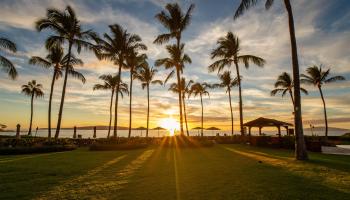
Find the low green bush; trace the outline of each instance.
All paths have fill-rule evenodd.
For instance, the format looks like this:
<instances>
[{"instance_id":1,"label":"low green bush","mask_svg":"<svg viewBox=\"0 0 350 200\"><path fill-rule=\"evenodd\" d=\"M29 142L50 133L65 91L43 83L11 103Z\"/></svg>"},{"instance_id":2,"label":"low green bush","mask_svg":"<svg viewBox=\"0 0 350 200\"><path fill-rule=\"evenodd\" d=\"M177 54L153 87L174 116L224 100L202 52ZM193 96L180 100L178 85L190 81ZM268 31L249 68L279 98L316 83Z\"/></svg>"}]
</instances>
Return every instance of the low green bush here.
<instances>
[{"instance_id":1,"label":"low green bush","mask_svg":"<svg viewBox=\"0 0 350 200\"><path fill-rule=\"evenodd\" d=\"M129 150L138 149L147 148L148 146L148 144L143 143L124 143L122 144L94 144L90 146L89 150L92 151L107 151L124 150Z\"/></svg>"}]
</instances>

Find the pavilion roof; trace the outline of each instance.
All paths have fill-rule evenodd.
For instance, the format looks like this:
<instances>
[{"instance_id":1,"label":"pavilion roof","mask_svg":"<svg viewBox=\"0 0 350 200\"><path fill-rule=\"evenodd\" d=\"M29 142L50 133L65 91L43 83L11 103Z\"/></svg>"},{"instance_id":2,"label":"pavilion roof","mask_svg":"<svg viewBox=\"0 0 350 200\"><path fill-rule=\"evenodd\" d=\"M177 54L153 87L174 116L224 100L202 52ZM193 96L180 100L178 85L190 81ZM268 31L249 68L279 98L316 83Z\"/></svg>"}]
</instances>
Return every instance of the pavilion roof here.
<instances>
[{"instance_id":1,"label":"pavilion roof","mask_svg":"<svg viewBox=\"0 0 350 200\"><path fill-rule=\"evenodd\" d=\"M254 120L244 123L243 126L252 127L267 127L284 126L293 126L292 124L285 122L273 119L265 118L261 117Z\"/></svg>"}]
</instances>

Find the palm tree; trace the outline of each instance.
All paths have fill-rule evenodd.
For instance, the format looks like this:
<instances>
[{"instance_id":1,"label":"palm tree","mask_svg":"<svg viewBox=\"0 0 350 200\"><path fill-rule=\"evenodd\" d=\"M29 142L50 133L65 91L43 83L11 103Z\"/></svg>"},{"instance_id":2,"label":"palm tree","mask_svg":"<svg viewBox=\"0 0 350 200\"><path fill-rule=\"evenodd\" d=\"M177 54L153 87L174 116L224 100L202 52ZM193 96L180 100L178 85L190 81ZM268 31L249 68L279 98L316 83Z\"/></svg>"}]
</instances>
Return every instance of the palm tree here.
<instances>
[{"instance_id":1,"label":"palm tree","mask_svg":"<svg viewBox=\"0 0 350 200\"><path fill-rule=\"evenodd\" d=\"M53 9L48 9L47 11L46 18L40 19L36 22L36 29L39 31L46 29L53 31L56 34L49 36L46 42L46 47L50 48L54 46L59 46L65 43L68 43L68 50L66 66L65 68L68 69L68 65L71 63L72 55L72 46L76 47L78 53L80 53L82 48L93 49L94 45L88 41L93 39L96 40L97 38L97 34L90 30L82 30L80 22L77 17L73 9L68 5L64 11ZM57 139L59 135L61 124L63 108L65 97L67 81L69 70L65 70L64 80L60 105L55 137Z\"/></svg>"},{"instance_id":2,"label":"palm tree","mask_svg":"<svg viewBox=\"0 0 350 200\"><path fill-rule=\"evenodd\" d=\"M180 72L181 74L186 63L192 63L191 59L188 55L183 53L184 48L184 44L181 44L179 49L176 45L167 45L166 48L169 54L169 57L156 60L155 65L155 66L159 67L160 66L164 66L166 70L167 69L172 69L165 81L166 83L176 72L177 76L177 84L180 85L181 83ZM183 104L182 97L182 93L181 89L178 93L179 95L179 99L180 119L180 134L182 135L184 134L183 129L182 108L182 102Z\"/></svg>"},{"instance_id":3,"label":"palm tree","mask_svg":"<svg viewBox=\"0 0 350 200\"><path fill-rule=\"evenodd\" d=\"M22 85L22 93L26 95L31 97L31 109L30 124L28 132L28 135L31 135L32 126L33 112L33 106L34 96L35 98L40 97L42 97L44 94L42 90L42 85L36 83L36 80L32 80L30 83L29 81L27 85Z\"/></svg>"},{"instance_id":4,"label":"palm tree","mask_svg":"<svg viewBox=\"0 0 350 200\"><path fill-rule=\"evenodd\" d=\"M1 55L0 56L0 65L1 69L7 73L10 78L14 80L17 76L17 72L15 67L13 63L5 57ZM15 52L17 51L16 44L9 40L10 39L2 38L1 36L0 41L0 50L5 51Z\"/></svg>"},{"instance_id":5,"label":"palm tree","mask_svg":"<svg viewBox=\"0 0 350 200\"><path fill-rule=\"evenodd\" d=\"M329 69L325 71L322 70L322 65L318 66L320 67L314 65L314 66L309 67L306 69L307 75L303 74L301 74L302 80L301 78L301 82L307 84L311 84L318 88L323 104L324 110L325 126L326 128L325 133L326 139L328 136L328 122L327 118L326 105L322 90L322 85L325 84L343 80L345 80L346 79L342 76L335 76L328 78L330 71L330 69Z\"/></svg>"},{"instance_id":6,"label":"palm tree","mask_svg":"<svg viewBox=\"0 0 350 200\"><path fill-rule=\"evenodd\" d=\"M231 32L228 32L225 37L220 37L217 42L218 47L211 52L211 58L214 59L216 58L219 59L209 66L209 72L217 71L219 72L224 69L225 66L229 67L233 64L235 65L237 77L238 77L239 97L240 124L240 131L242 135L244 134L243 125L243 108L241 83L241 79L239 67L238 63L243 63L247 69L251 61L256 65L260 67L264 66L265 60L259 57L252 55L240 55L240 39Z\"/></svg>"},{"instance_id":7,"label":"palm tree","mask_svg":"<svg viewBox=\"0 0 350 200\"><path fill-rule=\"evenodd\" d=\"M49 53L45 58L34 56L29 60L29 64L43 66L41 67L48 68L53 68L53 74L51 84L49 100L48 115L48 137L50 140L51 136L51 115L52 99L55 81L56 80L61 77L62 77L62 72L64 67L66 67L67 57L67 55L65 56L62 48L57 46L51 47L53 48L48 49ZM74 70L73 66L76 65L83 65L83 62L72 54L69 67L68 74L80 80L84 83L86 81L84 76L80 73Z\"/></svg>"},{"instance_id":8,"label":"palm tree","mask_svg":"<svg viewBox=\"0 0 350 200\"><path fill-rule=\"evenodd\" d=\"M172 4L168 3L165 7L166 10L159 13L155 16L158 21L169 31L157 36L154 43L158 44L162 44L167 42L172 38L176 39L176 45L171 45L173 49L177 49L177 52L183 52L183 46L185 45L181 44L182 32L189 26L191 18L192 13L194 8L194 4L190 5L186 13L183 13L180 7L177 3ZM181 73L183 68L183 64L180 59L176 59L173 64L176 72L177 80L178 85L180 85L181 77ZM184 134L183 130L182 101L182 96L181 91L178 94L179 107L180 129L181 134ZM171 54L169 50L167 51ZM168 44L167 50L169 46Z\"/></svg>"},{"instance_id":9,"label":"palm tree","mask_svg":"<svg viewBox=\"0 0 350 200\"><path fill-rule=\"evenodd\" d=\"M282 74L278 76L277 80L274 85L275 89L272 90L270 94L272 95L270 96L274 96L278 93L279 93L283 94L282 95L283 98L287 92L290 94L291 100L293 104L293 109L294 107L294 99L292 90L293 86L293 81L291 77L287 72L283 72ZM301 87L300 89L303 93L307 95L308 93L309 92L305 89Z\"/></svg>"},{"instance_id":10,"label":"palm tree","mask_svg":"<svg viewBox=\"0 0 350 200\"><path fill-rule=\"evenodd\" d=\"M117 75L111 75L107 74L109 75L102 75L98 78L104 81L104 84L95 84L93 88L93 90L111 90L110 110L110 115L108 133L107 138L111 137L110 136L111 125L112 119L112 109L114 94L115 93L117 88L117 84L119 83L119 77L118 79ZM123 94L129 94L128 87L128 86L126 83L120 82L119 91L119 93L123 99Z\"/></svg>"},{"instance_id":11,"label":"palm tree","mask_svg":"<svg viewBox=\"0 0 350 200\"><path fill-rule=\"evenodd\" d=\"M237 77L233 79L231 76L231 72L229 71L225 71L223 74L219 75L219 78L221 82L218 84L214 84L213 86L214 88L218 87L222 88L226 88L226 93L228 93L229 99L230 110L231 118L231 132L232 136L234 133L234 129L233 112L231 98L231 88L237 86L238 86L238 79Z\"/></svg>"},{"instance_id":12,"label":"palm tree","mask_svg":"<svg viewBox=\"0 0 350 200\"><path fill-rule=\"evenodd\" d=\"M149 122L150 104L150 91L149 89L151 84L158 84L163 85L163 82L160 80L154 80L155 76L158 71L152 67L150 68L147 62L144 62L146 63L139 68L138 69L135 74L135 78L139 80L140 81L142 85L142 89L147 89L147 124L146 137L148 137L149 127Z\"/></svg>"},{"instance_id":13,"label":"palm tree","mask_svg":"<svg viewBox=\"0 0 350 200\"><path fill-rule=\"evenodd\" d=\"M195 97L199 95L200 96L201 104L201 135L203 138L203 106L203 102L202 98L204 95L208 95L209 97L209 92L206 90L209 88L211 88L211 84L210 86L209 84L204 82L205 83L199 83L197 82L192 85L189 92L189 98L193 93L194 97Z\"/></svg>"},{"instance_id":14,"label":"palm tree","mask_svg":"<svg viewBox=\"0 0 350 200\"><path fill-rule=\"evenodd\" d=\"M126 58L126 69L127 67L130 71L130 86L129 105L129 127L128 138L132 137L131 136L132 120L132 96L133 80L135 79L134 75L135 75L137 69L146 64L146 60L147 58L146 54L137 55L139 54L133 49L131 49Z\"/></svg>"},{"instance_id":15,"label":"palm tree","mask_svg":"<svg viewBox=\"0 0 350 200\"><path fill-rule=\"evenodd\" d=\"M193 82L193 80L190 80L190 81L186 83L186 81L184 77L182 77L181 81L181 85L180 89L182 92L182 97L184 112L184 116L185 120L186 130L187 136L189 136L189 132L187 120L186 106L185 99L187 94L188 96L190 89L190 88ZM178 83L174 83L170 85L169 90L170 91L175 92L173 93L178 93L179 89L179 88L177 84Z\"/></svg>"},{"instance_id":16,"label":"palm tree","mask_svg":"<svg viewBox=\"0 0 350 200\"><path fill-rule=\"evenodd\" d=\"M109 25L112 37L106 33L103 36L104 39L98 38L96 40L98 44L96 47L95 52L98 59L108 60L114 62L114 64L118 65L118 72L117 77L121 77L122 67L126 67L125 61L130 51L146 50L148 48L143 44L141 42L141 38L137 35L128 33L126 29L125 31L119 24ZM118 136L117 135L117 125L118 103L118 98L120 94L116 93L115 106L114 132L114 137ZM116 90L119 91L120 84L117 84Z\"/></svg>"},{"instance_id":17,"label":"palm tree","mask_svg":"<svg viewBox=\"0 0 350 200\"><path fill-rule=\"evenodd\" d=\"M302 116L301 107L300 86L299 65L298 60L297 47L295 33L294 20L292 8L290 0L283 0L288 16L290 37L291 45L292 65L293 69L294 91L294 99L295 103L294 108L295 112L294 113L294 117L296 136L296 145L295 152L296 159L301 160L307 160L308 158L305 143L303 131ZM247 10L258 2L258 0L241 0L240 4L234 15L234 19L236 19L240 16ZM268 10L273 4L274 0L265 0L265 8Z\"/></svg>"}]
</instances>

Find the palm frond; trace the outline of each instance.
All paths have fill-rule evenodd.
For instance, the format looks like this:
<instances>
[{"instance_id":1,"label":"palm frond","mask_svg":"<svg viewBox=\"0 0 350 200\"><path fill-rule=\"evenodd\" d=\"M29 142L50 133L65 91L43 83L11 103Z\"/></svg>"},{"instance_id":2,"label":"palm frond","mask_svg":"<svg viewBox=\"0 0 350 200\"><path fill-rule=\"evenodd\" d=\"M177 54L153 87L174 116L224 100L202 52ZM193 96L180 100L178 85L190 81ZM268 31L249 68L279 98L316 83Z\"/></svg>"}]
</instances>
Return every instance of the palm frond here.
<instances>
[{"instance_id":1,"label":"palm frond","mask_svg":"<svg viewBox=\"0 0 350 200\"><path fill-rule=\"evenodd\" d=\"M9 40L10 39L4 38L1 37L0 40L0 48L11 51L11 52L15 52L17 51L16 44Z\"/></svg>"},{"instance_id":2,"label":"palm frond","mask_svg":"<svg viewBox=\"0 0 350 200\"><path fill-rule=\"evenodd\" d=\"M10 78L14 80L17 76L17 71L13 63L6 58L0 55L0 64L1 70L7 73Z\"/></svg>"}]
</instances>

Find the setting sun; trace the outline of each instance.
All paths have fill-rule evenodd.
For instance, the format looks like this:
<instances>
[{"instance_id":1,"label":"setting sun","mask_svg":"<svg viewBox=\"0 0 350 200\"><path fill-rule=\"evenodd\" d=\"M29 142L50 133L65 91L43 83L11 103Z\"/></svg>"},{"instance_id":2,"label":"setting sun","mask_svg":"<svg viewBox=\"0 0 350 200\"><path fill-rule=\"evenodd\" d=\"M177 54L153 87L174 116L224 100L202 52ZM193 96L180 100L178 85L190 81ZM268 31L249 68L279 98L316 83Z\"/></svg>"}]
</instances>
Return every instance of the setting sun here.
<instances>
[{"instance_id":1,"label":"setting sun","mask_svg":"<svg viewBox=\"0 0 350 200\"><path fill-rule=\"evenodd\" d=\"M160 123L160 126L168 130L169 131L169 135L172 136L174 135L176 130L179 130L179 124L175 119L171 118L163 118L165 119L161 119L159 125Z\"/></svg>"}]
</instances>

